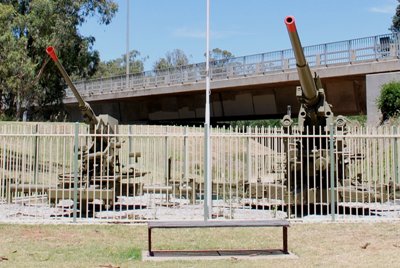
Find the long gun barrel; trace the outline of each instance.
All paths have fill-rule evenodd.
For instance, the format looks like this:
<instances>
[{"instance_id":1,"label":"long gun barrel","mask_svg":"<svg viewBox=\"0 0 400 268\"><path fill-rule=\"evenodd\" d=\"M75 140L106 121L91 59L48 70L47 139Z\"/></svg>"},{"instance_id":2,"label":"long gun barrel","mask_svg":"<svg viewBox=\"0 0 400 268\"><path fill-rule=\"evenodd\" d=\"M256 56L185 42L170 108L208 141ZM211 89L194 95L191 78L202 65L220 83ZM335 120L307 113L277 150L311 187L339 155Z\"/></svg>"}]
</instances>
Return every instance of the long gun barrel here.
<instances>
[{"instance_id":1,"label":"long gun barrel","mask_svg":"<svg viewBox=\"0 0 400 268\"><path fill-rule=\"evenodd\" d=\"M51 58L54 62L58 68L67 84L72 91L78 102L79 108L81 111L86 122L89 124L93 126L98 124L98 119L88 103L83 100L83 99L74 85L71 80L69 76L65 70L63 66L59 61L55 51L54 47L51 46L47 47L46 52Z\"/></svg>"},{"instance_id":2,"label":"long gun barrel","mask_svg":"<svg viewBox=\"0 0 400 268\"><path fill-rule=\"evenodd\" d=\"M292 16L287 16L284 21L287 29L294 53L296 60L296 66L301 86L296 88L296 95L300 103L300 107L298 119L298 125L301 131L304 131L304 126L312 127L316 127L320 126L327 130L329 125L333 122L333 114L331 110L330 105L326 100L325 92L322 86L322 83L320 79L317 75L313 76L310 69L304 54L303 48L300 41L295 22L295 18ZM292 121L291 120L290 115L286 115L282 121L284 126L290 126Z\"/></svg>"},{"instance_id":3,"label":"long gun barrel","mask_svg":"<svg viewBox=\"0 0 400 268\"><path fill-rule=\"evenodd\" d=\"M312 106L318 102L318 90L310 69L306 60L296 27L295 20L294 16L288 16L285 18L285 22L296 60L296 64L298 72L299 78L304 96L304 100L308 106Z\"/></svg>"}]
</instances>

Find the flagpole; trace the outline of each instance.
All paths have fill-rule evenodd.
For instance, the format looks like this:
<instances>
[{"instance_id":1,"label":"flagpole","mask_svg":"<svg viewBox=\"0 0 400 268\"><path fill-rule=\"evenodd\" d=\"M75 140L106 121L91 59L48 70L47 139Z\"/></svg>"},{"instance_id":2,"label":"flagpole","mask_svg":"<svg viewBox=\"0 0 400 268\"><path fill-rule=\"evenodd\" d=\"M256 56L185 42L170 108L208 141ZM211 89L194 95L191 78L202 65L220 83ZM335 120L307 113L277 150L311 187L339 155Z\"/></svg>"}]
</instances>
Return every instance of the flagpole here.
<instances>
[{"instance_id":1,"label":"flagpole","mask_svg":"<svg viewBox=\"0 0 400 268\"><path fill-rule=\"evenodd\" d=\"M129 57L130 59L129 50L129 37L130 15L130 3L129 5L130 0L127 0L127 13L126 32L126 89L129 89L129 74L130 70Z\"/></svg>"},{"instance_id":2,"label":"flagpole","mask_svg":"<svg viewBox=\"0 0 400 268\"><path fill-rule=\"evenodd\" d=\"M210 0L206 0L207 4L206 5L206 93L205 116L205 122L204 126L205 134L205 169L204 180L205 184L204 195L204 221L208 220L212 218L212 192L211 169L211 161L210 152L211 154L210 145L210 94L211 96L210 83L209 55L210 29Z\"/></svg>"}]
</instances>

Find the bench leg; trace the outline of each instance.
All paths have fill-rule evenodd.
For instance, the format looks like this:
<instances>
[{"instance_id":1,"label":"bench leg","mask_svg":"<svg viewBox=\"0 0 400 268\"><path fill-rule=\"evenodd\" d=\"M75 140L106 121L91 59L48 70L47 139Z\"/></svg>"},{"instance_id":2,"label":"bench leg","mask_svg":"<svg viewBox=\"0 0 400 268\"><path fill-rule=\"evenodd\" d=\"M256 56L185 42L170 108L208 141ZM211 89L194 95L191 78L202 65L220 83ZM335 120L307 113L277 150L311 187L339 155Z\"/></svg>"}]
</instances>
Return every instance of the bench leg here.
<instances>
[{"instance_id":1,"label":"bench leg","mask_svg":"<svg viewBox=\"0 0 400 268\"><path fill-rule=\"evenodd\" d=\"M153 228L148 228L148 246L149 256L154 256L154 254L152 250L151 239L151 229Z\"/></svg>"},{"instance_id":2,"label":"bench leg","mask_svg":"<svg viewBox=\"0 0 400 268\"><path fill-rule=\"evenodd\" d=\"M286 226L283 226L283 252L286 254L290 253L288 251L288 231Z\"/></svg>"}]
</instances>

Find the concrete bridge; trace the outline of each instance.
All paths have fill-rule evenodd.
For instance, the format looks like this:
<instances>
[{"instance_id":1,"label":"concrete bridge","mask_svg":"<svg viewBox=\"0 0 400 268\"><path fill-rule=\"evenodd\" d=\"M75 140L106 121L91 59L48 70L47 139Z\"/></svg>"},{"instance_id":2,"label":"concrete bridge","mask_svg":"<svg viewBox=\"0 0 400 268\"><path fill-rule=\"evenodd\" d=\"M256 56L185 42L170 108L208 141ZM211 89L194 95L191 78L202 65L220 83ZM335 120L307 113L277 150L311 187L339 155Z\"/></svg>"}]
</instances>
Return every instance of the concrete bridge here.
<instances>
[{"instance_id":1,"label":"concrete bridge","mask_svg":"<svg viewBox=\"0 0 400 268\"><path fill-rule=\"evenodd\" d=\"M150 71L133 75L128 78L124 75L100 79L76 82L75 84L85 100L90 103L97 114L107 113L119 119L121 123L146 122L204 122L205 90L205 62L162 71ZM377 122L378 116L375 100L379 93L380 85L389 80L400 79L400 61L399 36L390 34L304 47L304 51L311 69L321 77L328 100L335 115L351 115L368 114L369 123ZM299 107L295 94L295 87L299 84L293 51L290 49L216 61L211 63L211 122L244 119L279 118L286 114L288 105L292 106L292 113L297 113ZM76 100L68 88L64 101L73 121L80 118Z\"/></svg>"}]
</instances>

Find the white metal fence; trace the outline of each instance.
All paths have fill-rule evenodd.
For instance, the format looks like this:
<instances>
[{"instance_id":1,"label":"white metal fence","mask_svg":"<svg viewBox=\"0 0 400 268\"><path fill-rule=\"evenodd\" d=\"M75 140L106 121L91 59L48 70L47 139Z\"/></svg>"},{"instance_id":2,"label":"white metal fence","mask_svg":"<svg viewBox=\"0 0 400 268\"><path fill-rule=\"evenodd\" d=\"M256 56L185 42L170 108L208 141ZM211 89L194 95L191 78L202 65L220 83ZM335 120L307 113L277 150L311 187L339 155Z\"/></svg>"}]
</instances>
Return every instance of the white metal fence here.
<instances>
[{"instance_id":1,"label":"white metal fence","mask_svg":"<svg viewBox=\"0 0 400 268\"><path fill-rule=\"evenodd\" d=\"M89 134L85 125L71 124L13 124L0 124L0 221L35 221L40 222L77 221L88 222L145 221L151 219L203 219L204 167L204 129L193 127L151 126L119 126L117 134L112 134L107 130L101 130L102 134ZM337 130L326 132L312 129L303 134L294 128L288 132L280 128L245 128L237 129L215 128L211 130L213 218L226 219L253 219L282 218L310 220L400 219L399 138L400 129L391 127L373 128L354 127L345 132Z\"/></svg>"}]
</instances>

